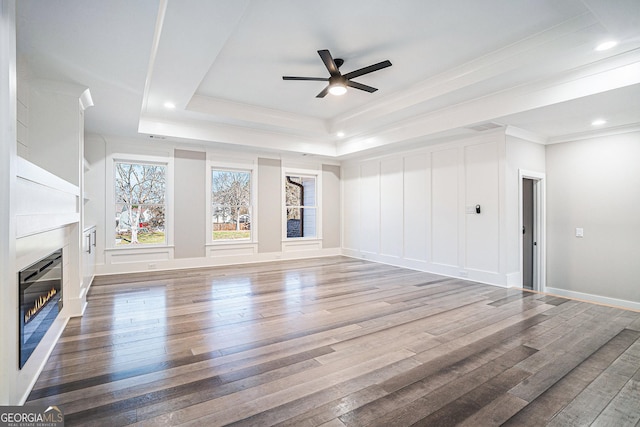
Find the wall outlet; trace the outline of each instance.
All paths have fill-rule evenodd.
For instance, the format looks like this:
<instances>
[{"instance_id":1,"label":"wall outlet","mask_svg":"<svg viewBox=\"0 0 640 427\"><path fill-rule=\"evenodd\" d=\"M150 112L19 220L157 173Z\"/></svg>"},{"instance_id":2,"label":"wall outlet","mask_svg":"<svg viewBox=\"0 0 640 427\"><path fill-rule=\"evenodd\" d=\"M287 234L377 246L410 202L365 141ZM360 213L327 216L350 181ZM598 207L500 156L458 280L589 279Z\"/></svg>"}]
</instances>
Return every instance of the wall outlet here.
<instances>
[{"instance_id":1,"label":"wall outlet","mask_svg":"<svg viewBox=\"0 0 640 427\"><path fill-rule=\"evenodd\" d=\"M148 266L149 269L155 269L157 268L157 264L153 263L149 263Z\"/></svg>"},{"instance_id":2,"label":"wall outlet","mask_svg":"<svg viewBox=\"0 0 640 427\"><path fill-rule=\"evenodd\" d=\"M575 231L575 235L580 238L584 237L584 232L583 228L576 228Z\"/></svg>"}]
</instances>

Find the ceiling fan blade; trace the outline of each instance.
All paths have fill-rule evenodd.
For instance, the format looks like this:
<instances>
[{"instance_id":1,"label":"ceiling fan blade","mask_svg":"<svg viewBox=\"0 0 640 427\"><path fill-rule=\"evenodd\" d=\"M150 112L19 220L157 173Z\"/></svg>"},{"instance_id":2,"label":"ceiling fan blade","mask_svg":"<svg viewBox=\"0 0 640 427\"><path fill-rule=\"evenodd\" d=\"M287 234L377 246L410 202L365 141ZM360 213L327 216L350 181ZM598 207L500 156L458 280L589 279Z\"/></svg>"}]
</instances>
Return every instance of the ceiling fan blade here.
<instances>
[{"instance_id":1,"label":"ceiling fan blade","mask_svg":"<svg viewBox=\"0 0 640 427\"><path fill-rule=\"evenodd\" d=\"M329 86L326 86L317 96L316 94L316 98L323 98L328 94L329 90Z\"/></svg>"},{"instance_id":2,"label":"ceiling fan blade","mask_svg":"<svg viewBox=\"0 0 640 427\"><path fill-rule=\"evenodd\" d=\"M295 80L314 81L327 81L330 79L328 78L312 77L308 77L288 76L282 76L283 80Z\"/></svg>"},{"instance_id":3,"label":"ceiling fan blade","mask_svg":"<svg viewBox=\"0 0 640 427\"><path fill-rule=\"evenodd\" d=\"M372 93L378 90L379 89L369 86L363 84L348 80L346 84L347 84L347 86L362 90L367 92Z\"/></svg>"},{"instance_id":4,"label":"ceiling fan blade","mask_svg":"<svg viewBox=\"0 0 640 427\"><path fill-rule=\"evenodd\" d=\"M353 71L343 75L345 78L349 79L361 76L390 66L393 64L388 60L387 60Z\"/></svg>"},{"instance_id":5,"label":"ceiling fan blade","mask_svg":"<svg viewBox=\"0 0 640 427\"><path fill-rule=\"evenodd\" d=\"M339 76L341 75L336 64L329 51L330 50L318 50L318 53L323 61L327 69L332 77Z\"/></svg>"}]
</instances>

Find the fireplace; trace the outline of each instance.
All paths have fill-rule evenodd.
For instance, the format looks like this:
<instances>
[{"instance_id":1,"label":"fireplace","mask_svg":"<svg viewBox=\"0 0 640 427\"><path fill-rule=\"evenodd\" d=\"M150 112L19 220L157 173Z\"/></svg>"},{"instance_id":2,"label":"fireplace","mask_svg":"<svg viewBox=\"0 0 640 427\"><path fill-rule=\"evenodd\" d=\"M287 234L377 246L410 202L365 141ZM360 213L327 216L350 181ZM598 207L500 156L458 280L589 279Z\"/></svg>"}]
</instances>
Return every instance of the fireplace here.
<instances>
[{"instance_id":1,"label":"fireplace","mask_svg":"<svg viewBox=\"0 0 640 427\"><path fill-rule=\"evenodd\" d=\"M62 248L45 257L19 272L19 367L22 368L55 320L63 305L62 292Z\"/></svg>"}]
</instances>

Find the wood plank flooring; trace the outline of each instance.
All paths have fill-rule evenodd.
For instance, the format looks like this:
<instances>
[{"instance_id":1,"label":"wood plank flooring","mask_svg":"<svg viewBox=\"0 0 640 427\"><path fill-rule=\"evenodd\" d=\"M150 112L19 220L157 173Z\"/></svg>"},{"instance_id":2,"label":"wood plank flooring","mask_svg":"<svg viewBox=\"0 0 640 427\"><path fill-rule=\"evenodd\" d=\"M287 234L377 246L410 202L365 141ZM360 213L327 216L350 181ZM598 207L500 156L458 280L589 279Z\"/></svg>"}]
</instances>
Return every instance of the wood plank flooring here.
<instances>
[{"instance_id":1,"label":"wood plank flooring","mask_svg":"<svg viewBox=\"0 0 640 427\"><path fill-rule=\"evenodd\" d=\"M175 425L200 426L433 426L464 425L553 426L582 425L640 426L640 313L512 289L506 289L343 257L328 258L95 278L84 317L71 319L26 403L61 405L67 426L152 426Z\"/></svg>"}]
</instances>

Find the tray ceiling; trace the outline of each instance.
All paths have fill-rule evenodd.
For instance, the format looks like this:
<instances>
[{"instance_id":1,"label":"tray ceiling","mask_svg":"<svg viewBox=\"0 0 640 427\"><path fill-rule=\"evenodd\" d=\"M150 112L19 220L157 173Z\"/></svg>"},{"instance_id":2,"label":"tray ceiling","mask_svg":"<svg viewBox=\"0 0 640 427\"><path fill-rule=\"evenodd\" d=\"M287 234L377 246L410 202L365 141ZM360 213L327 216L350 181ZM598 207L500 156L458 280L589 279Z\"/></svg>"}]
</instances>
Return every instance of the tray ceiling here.
<instances>
[{"instance_id":1,"label":"tray ceiling","mask_svg":"<svg viewBox=\"0 0 640 427\"><path fill-rule=\"evenodd\" d=\"M590 131L594 116L608 118L608 128L625 128L640 123L640 2L629 0L501 0L440 2L435 0L363 1L238 0L234 1L188 0L134 1L53 1L21 0L18 4L18 65L33 78L65 80L90 87L96 107L87 111L86 128L89 132L143 137L160 136L181 141L301 153L343 158L374 149L391 149L414 141L434 142L440 138L468 134L472 125L488 122L517 127L536 136L540 142L555 142ZM356 79L379 90L373 94L351 89L342 97L315 98L326 82L282 81L282 75L326 77L327 71L316 51L325 48L344 60L343 73L388 59L393 66ZM618 39L618 46L602 53L594 49L597 44L609 39Z\"/></svg>"}]
</instances>

